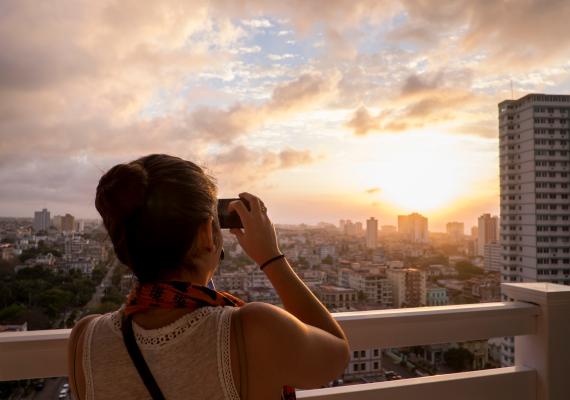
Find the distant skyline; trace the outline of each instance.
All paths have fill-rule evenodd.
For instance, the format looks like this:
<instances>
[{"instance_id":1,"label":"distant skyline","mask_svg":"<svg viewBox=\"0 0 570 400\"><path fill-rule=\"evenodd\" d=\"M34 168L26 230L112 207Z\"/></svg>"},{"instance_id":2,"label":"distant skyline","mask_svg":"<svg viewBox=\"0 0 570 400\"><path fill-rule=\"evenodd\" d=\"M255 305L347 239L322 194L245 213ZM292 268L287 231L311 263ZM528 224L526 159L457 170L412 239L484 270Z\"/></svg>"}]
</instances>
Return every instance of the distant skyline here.
<instances>
[{"instance_id":1,"label":"distant skyline","mask_svg":"<svg viewBox=\"0 0 570 400\"><path fill-rule=\"evenodd\" d=\"M531 0L513 6L509 1L479 2L465 0L437 2L354 0L211 2L161 1L146 3L119 1L76 2L71 0L40 8L36 3L8 0L0 2L0 119L0 215L26 216L45 206L56 214L70 213L85 218L98 218L93 202L98 179L109 167L151 153L169 153L204 165L218 180L221 197L229 197L246 190L263 198L275 223L336 223L342 218L363 221L372 216L382 224L396 225L396 215L417 212L429 218L430 230L443 232L448 221L462 221L468 230L482 213L499 214L499 179L497 103L529 93L570 93L570 42L563 40L570 15L570 2Z\"/></svg>"},{"instance_id":2,"label":"distant skyline","mask_svg":"<svg viewBox=\"0 0 570 400\"><path fill-rule=\"evenodd\" d=\"M322 223L331 224L337 227L339 227L340 220L349 220L354 223L359 222L365 223L368 221L364 220L347 218L340 218L335 221L326 221L322 220L310 223L306 221L297 222L293 223L273 222L277 225L302 225L302 224L314 226ZM7 215L0 215L0 218L13 218L34 220L34 216L14 215L13 216ZM71 214L77 220L83 220L88 221L101 220L101 216L95 217L84 217ZM383 225L393 226L397 228L398 226L397 215L395 223L388 222L380 224L380 221L376 220L379 233ZM47 208L47 210L51 215L51 219L55 216L62 216L69 213L66 212L62 213L54 213L51 209ZM447 229L434 229L430 227L429 231L432 232L445 233ZM464 228L464 234L468 236L471 233L466 231L471 229L466 225ZM38 209L32 212L32 214L42 210ZM462 222L460 221L449 221L446 223L453 222ZM477 223L473 226L477 227ZM374 216L370 216L370 217L375 218Z\"/></svg>"}]
</instances>

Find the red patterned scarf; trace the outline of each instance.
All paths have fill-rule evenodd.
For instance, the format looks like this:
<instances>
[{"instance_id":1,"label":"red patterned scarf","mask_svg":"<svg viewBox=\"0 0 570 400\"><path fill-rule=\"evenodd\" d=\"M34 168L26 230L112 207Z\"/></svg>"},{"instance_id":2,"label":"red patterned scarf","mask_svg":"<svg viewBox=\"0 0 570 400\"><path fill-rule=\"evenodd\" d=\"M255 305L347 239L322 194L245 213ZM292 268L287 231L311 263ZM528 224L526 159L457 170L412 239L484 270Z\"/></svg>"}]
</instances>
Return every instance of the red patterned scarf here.
<instances>
[{"instance_id":1,"label":"red patterned scarf","mask_svg":"<svg viewBox=\"0 0 570 400\"><path fill-rule=\"evenodd\" d=\"M161 282L137 284L130 293L127 300L125 310L125 315L130 315L140 311L155 307L172 309L175 308L185 308L193 311L201 307L208 306L224 306L239 307L243 306L245 302L227 292L214 290L204 286L198 285L194 285L188 282L172 281L168 282ZM282 399L287 400L291 400L296 399L295 389L288 386L283 386Z\"/></svg>"}]
</instances>

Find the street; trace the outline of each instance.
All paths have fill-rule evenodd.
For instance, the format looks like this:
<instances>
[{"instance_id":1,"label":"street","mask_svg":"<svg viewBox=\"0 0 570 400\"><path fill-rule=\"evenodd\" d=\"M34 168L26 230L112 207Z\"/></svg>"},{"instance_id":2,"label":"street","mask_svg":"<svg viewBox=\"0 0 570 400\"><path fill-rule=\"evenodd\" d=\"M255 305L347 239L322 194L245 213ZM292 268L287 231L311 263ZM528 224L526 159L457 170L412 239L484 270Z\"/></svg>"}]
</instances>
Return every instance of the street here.
<instances>
[{"instance_id":1,"label":"street","mask_svg":"<svg viewBox=\"0 0 570 400\"><path fill-rule=\"evenodd\" d=\"M43 389L33 393L32 395L25 398L31 400L51 400L58 399L60 391L65 383L67 383L67 377L60 377L58 378L47 378L45 381L45 385ZM66 398L71 400L71 395Z\"/></svg>"},{"instance_id":2,"label":"street","mask_svg":"<svg viewBox=\"0 0 570 400\"><path fill-rule=\"evenodd\" d=\"M96 290L89 302L85 306L81 314L77 319L77 320L81 318L87 311L94 308L99 305L102 297L103 297L104 293L106 287L111 286L111 281L113 273L119 262L116 258L114 258L110 265L109 269L107 273L100 283L97 285Z\"/></svg>"}]
</instances>

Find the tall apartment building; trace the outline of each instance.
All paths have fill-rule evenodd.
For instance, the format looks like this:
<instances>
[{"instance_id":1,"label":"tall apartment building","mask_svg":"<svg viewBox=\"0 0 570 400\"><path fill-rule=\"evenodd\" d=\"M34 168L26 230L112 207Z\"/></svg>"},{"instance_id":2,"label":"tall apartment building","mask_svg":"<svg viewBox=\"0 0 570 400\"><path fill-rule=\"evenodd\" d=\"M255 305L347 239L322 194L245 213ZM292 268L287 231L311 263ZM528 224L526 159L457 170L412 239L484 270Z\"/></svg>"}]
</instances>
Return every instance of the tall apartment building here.
<instances>
[{"instance_id":1,"label":"tall apartment building","mask_svg":"<svg viewBox=\"0 0 570 400\"><path fill-rule=\"evenodd\" d=\"M374 249L377 247L378 231L378 220L372 217L366 221L366 247L370 249Z\"/></svg>"},{"instance_id":2,"label":"tall apartment building","mask_svg":"<svg viewBox=\"0 0 570 400\"><path fill-rule=\"evenodd\" d=\"M62 228L62 218L64 218L60 215L55 215L52 219L52 226L59 230L63 229Z\"/></svg>"},{"instance_id":3,"label":"tall apartment building","mask_svg":"<svg viewBox=\"0 0 570 400\"><path fill-rule=\"evenodd\" d=\"M507 100L499 103L500 175L500 193L501 215L500 237L502 249L501 280L505 282L551 282L570 285L570 142L570 95L529 94L517 100ZM503 341L502 364L507 365L514 363L512 339Z\"/></svg>"},{"instance_id":4,"label":"tall apartment building","mask_svg":"<svg viewBox=\"0 0 570 400\"><path fill-rule=\"evenodd\" d=\"M61 221L62 231L67 232L74 232L75 230L75 219L73 215L67 213L63 216Z\"/></svg>"},{"instance_id":5,"label":"tall apartment building","mask_svg":"<svg viewBox=\"0 0 570 400\"><path fill-rule=\"evenodd\" d=\"M446 224L446 231L450 239L454 241L458 241L464 238L464 223L460 222L450 222Z\"/></svg>"},{"instance_id":6,"label":"tall apartment building","mask_svg":"<svg viewBox=\"0 0 570 400\"><path fill-rule=\"evenodd\" d=\"M501 246L499 242L490 242L484 246L484 265L485 271L491 272L492 271L500 272L502 264L501 261Z\"/></svg>"},{"instance_id":7,"label":"tall apartment building","mask_svg":"<svg viewBox=\"0 0 570 400\"><path fill-rule=\"evenodd\" d=\"M478 228L477 232L478 236L477 243L477 255L484 256L484 250L486 245L492 242L498 242L500 233L499 230L499 218L496 216L492 216L489 214L482 214L478 219Z\"/></svg>"},{"instance_id":8,"label":"tall apartment building","mask_svg":"<svg viewBox=\"0 0 570 400\"><path fill-rule=\"evenodd\" d=\"M427 243L429 240L428 223L428 219L417 213L413 213L408 215L398 215L398 232L402 234L407 240L418 243Z\"/></svg>"},{"instance_id":9,"label":"tall apartment building","mask_svg":"<svg viewBox=\"0 0 570 400\"><path fill-rule=\"evenodd\" d=\"M33 227L34 231L38 232L42 230L47 231L49 228L51 224L50 213L45 207L42 211L35 211L34 216Z\"/></svg>"}]
</instances>

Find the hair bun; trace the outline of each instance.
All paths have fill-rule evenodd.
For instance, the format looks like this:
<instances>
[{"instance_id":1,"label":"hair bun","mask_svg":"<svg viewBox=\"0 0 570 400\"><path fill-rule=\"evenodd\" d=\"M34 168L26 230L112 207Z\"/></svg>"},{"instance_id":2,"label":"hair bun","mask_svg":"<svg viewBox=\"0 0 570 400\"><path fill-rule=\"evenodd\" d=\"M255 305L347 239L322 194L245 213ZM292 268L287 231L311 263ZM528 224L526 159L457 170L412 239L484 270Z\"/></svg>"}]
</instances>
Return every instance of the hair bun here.
<instances>
[{"instance_id":1,"label":"hair bun","mask_svg":"<svg viewBox=\"0 0 570 400\"><path fill-rule=\"evenodd\" d=\"M97 187L95 205L104 220L114 223L124 220L132 215L137 210L143 207L145 203L147 186L148 186L148 174L143 165L137 162L133 162L128 164L121 164L117 165L112 168L102 176Z\"/></svg>"}]
</instances>

